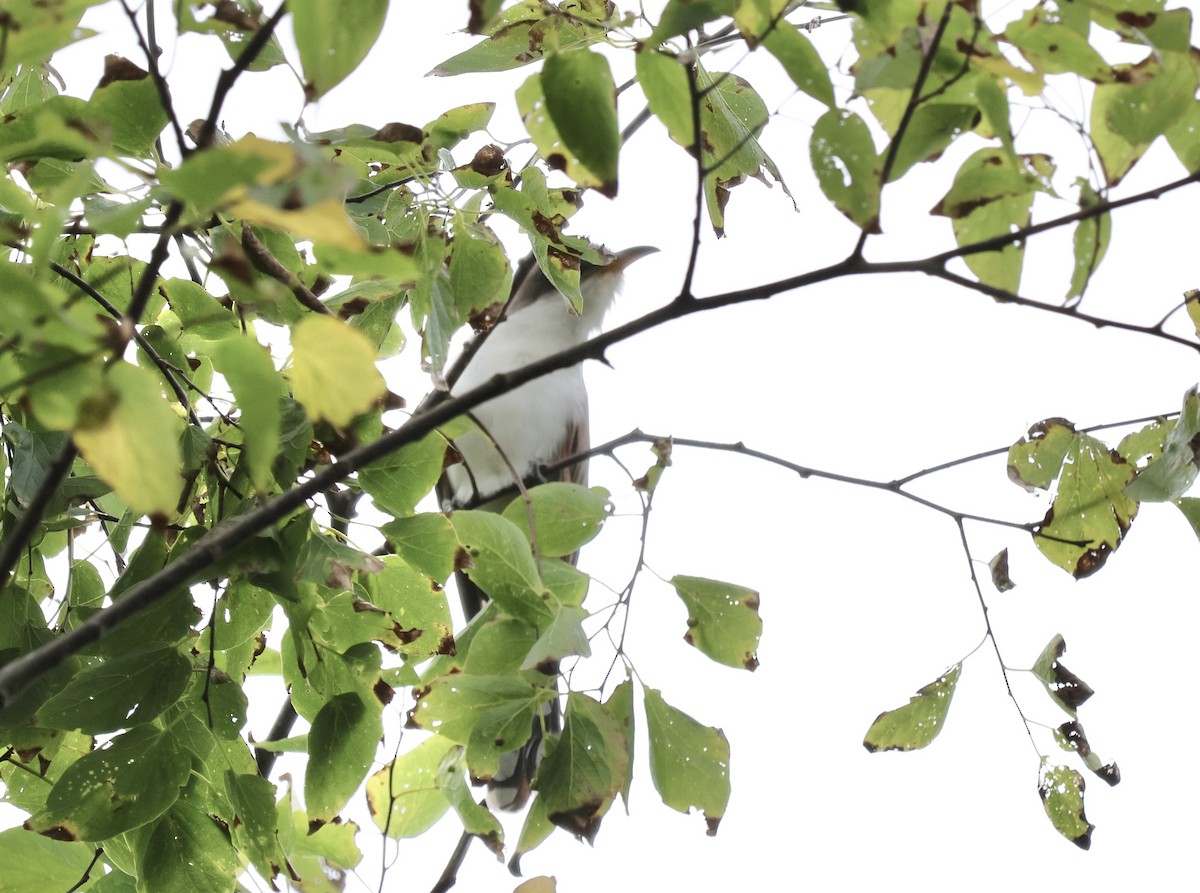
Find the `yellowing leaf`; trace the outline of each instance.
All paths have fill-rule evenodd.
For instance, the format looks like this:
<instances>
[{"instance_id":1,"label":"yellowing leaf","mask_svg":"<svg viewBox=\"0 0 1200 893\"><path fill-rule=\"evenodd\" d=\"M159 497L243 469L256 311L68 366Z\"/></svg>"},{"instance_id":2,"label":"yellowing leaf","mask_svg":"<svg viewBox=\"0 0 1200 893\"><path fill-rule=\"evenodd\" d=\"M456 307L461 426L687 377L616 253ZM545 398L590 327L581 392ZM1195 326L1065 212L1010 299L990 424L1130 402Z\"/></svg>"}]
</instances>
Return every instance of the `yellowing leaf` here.
<instances>
[{"instance_id":1,"label":"yellowing leaf","mask_svg":"<svg viewBox=\"0 0 1200 893\"><path fill-rule=\"evenodd\" d=\"M556 879L552 876L539 876L528 880L520 884L512 893L556 893L557 889Z\"/></svg>"},{"instance_id":2,"label":"yellowing leaf","mask_svg":"<svg viewBox=\"0 0 1200 893\"><path fill-rule=\"evenodd\" d=\"M437 784L437 770L454 744L449 739L434 735L376 772L367 782L366 793L369 808L377 826L395 840L421 835L439 820L451 806Z\"/></svg>"},{"instance_id":3,"label":"yellowing leaf","mask_svg":"<svg viewBox=\"0 0 1200 893\"><path fill-rule=\"evenodd\" d=\"M351 249L366 249L367 245L359 232L353 227L345 213L343 202L334 198L329 198L314 204L294 210L284 210L250 199L245 199L234 202L228 207L229 213L246 222L279 228L297 236L327 245Z\"/></svg>"},{"instance_id":4,"label":"yellowing leaf","mask_svg":"<svg viewBox=\"0 0 1200 893\"><path fill-rule=\"evenodd\" d=\"M293 328L291 374L295 398L303 405L308 416L314 420L325 420L339 427L344 426L371 407L387 391L383 379L375 365L373 349L368 337L331 316L314 316L304 319Z\"/></svg>"},{"instance_id":5,"label":"yellowing leaf","mask_svg":"<svg viewBox=\"0 0 1200 893\"><path fill-rule=\"evenodd\" d=\"M181 489L180 469L182 463L179 441L181 422L160 391L156 375L124 362L113 365L97 390L82 403L72 436L80 452L101 478L111 485L137 514L173 514Z\"/></svg>"}]
</instances>

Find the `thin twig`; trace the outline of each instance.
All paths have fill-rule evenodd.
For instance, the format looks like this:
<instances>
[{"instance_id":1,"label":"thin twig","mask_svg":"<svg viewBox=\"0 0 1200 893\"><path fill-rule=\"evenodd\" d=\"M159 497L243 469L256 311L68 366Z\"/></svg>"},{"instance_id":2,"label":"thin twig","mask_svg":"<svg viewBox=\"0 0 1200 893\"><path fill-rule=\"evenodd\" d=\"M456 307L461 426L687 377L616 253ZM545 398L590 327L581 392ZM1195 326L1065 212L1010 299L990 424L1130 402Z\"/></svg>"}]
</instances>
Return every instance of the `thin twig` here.
<instances>
[{"instance_id":1,"label":"thin twig","mask_svg":"<svg viewBox=\"0 0 1200 893\"><path fill-rule=\"evenodd\" d=\"M297 277L277 259L253 232L249 224L243 222L241 243L251 263L255 268L285 285L303 306L317 313L325 315L333 315L332 311Z\"/></svg>"}]
</instances>

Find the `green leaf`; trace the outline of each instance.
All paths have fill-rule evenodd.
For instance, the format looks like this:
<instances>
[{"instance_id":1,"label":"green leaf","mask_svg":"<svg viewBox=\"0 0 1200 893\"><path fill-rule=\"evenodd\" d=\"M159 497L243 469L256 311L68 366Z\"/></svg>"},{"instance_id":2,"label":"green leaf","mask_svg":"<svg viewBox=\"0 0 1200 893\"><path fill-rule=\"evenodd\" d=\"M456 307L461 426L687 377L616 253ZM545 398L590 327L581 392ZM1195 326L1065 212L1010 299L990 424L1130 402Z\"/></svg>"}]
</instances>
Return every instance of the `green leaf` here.
<instances>
[{"instance_id":1,"label":"green leaf","mask_svg":"<svg viewBox=\"0 0 1200 893\"><path fill-rule=\"evenodd\" d=\"M1005 40L1015 46L1035 69L1050 74L1073 73L1098 83L1104 83L1112 78L1112 70L1101 55L1090 43L1086 31L1082 33L1069 25L1057 20L1054 15L1047 15L1045 9L1029 9L1022 18L1009 24L1004 33Z\"/></svg>"},{"instance_id":2,"label":"green leaf","mask_svg":"<svg viewBox=\"0 0 1200 893\"><path fill-rule=\"evenodd\" d=\"M973 130L981 121L981 111L974 105L939 102L920 106L913 114L896 154L888 182L897 181L917 163L936 160L952 142L965 132Z\"/></svg>"},{"instance_id":3,"label":"green leaf","mask_svg":"<svg viewBox=\"0 0 1200 893\"><path fill-rule=\"evenodd\" d=\"M868 128L860 117L849 111L834 109L822 115L814 127L810 145L812 167L822 191L846 217L868 233L879 233L879 197L881 182L881 166Z\"/></svg>"},{"instance_id":4,"label":"green leaf","mask_svg":"<svg viewBox=\"0 0 1200 893\"><path fill-rule=\"evenodd\" d=\"M520 861L524 854L537 847L552 835L556 826L548 819L543 799L535 794L528 806L524 823L515 849L508 866L511 873L518 875L521 871Z\"/></svg>"},{"instance_id":5,"label":"green leaf","mask_svg":"<svg viewBox=\"0 0 1200 893\"><path fill-rule=\"evenodd\" d=\"M1200 396L1197 392L1197 387L1193 386L1186 392L1180 414L1163 443L1162 454L1137 475L1124 491L1127 496L1141 502L1161 502L1177 500L1190 489L1200 470L1197 465L1200 448Z\"/></svg>"},{"instance_id":6,"label":"green leaf","mask_svg":"<svg viewBox=\"0 0 1200 893\"><path fill-rule=\"evenodd\" d=\"M331 821L346 804L362 782L371 766L382 734L382 727L378 707L367 704L357 692L338 694L323 706L313 721L308 737L310 758L305 778L305 798L309 814L315 821Z\"/></svg>"},{"instance_id":7,"label":"green leaf","mask_svg":"<svg viewBox=\"0 0 1200 893\"><path fill-rule=\"evenodd\" d=\"M1185 114L1166 130L1165 135L1172 150L1186 170L1193 171L1200 169L1200 99L1193 102Z\"/></svg>"},{"instance_id":8,"label":"green leaf","mask_svg":"<svg viewBox=\"0 0 1200 893\"><path fill-rule=\"evenodd\" d=\"M313 315L305 318L292 329L292 347L291 376L295 397L304 407L308 416L315 421L325 420L338 427L345 427L355 418L372 407L386 392L384 381L375 364L374 349L365 335L331 316Z\"/></svg>"},{"instance_id":9,"label":"green leaf","mask_svg":"<svg viewBox=\"0 0 1200 893\"><path fill-rule=\"evenodd\" d=\"M1180 141L1179 131L1171 130L1193 114L1196 74L1186 53L1151 53L1139 64L1114 66L1114 82L1098 86L1095 91L1090 116L1091 138L1100 157L1108 185L1116 186L1158 135L1170 131L1176 135L1176 144L1187 147L1187 140Z\"/></svg>"},{"instance_id":10,"label":"green leaf","mask_svg":"<svg viewBox=\"0 0 1200 893\"><path fill-rule=\"evenodd\" d=\"M1031 670L1034 676L1040 680L1053 701L1074 719L1077 715L1076 710L1094 694L1094 690L1082 680L1060 663L1059 659L1066 650L1065 641L1061 635L1056 634L1042 651Z\"/></svg>"},{"instance_id":11,"label":"green leaf","mask_svg":"<svg viewBox=\"0 0 1200 893\"><path fill-rule=\"evenodd\" d=\"M468 577L507 613L538 626L552 618L552 611L542 598L546 590L539 576L528 541L516 525L502 517L483 511L457 511L449 518L464 553L455 564L464 568Z\"/></svg>"},{"instance_id":12,"label":"green leaf","mask_svg":"<svg viewBox=\"0 0 1200 893\"><path fill-rule=\"evenodd\" d=\"M0 832L0 889L6 893L43 893L47 890L68 889L82 878L93 859L95 848L82 843L55 840L19 827L13 827Z\"/></svg>"},{"instance_id":13,"label":"green leaf","mask_svg":"<svg viewBox=\"0 0 1200 893\"><path fill-rule=\"evenodd\" d=\"M561 737L542 762L537 775L537 787L550 821L590 843L595 839L601 820L622 788L629 766L629 755L620 724L601 703L575 691L569 698Z\"/></svg>"},{"instance_id":14,"label":"green leaf","mask_svg":"<svg viewBox=\"0 0 1200 893\"><path fill-rule=\"evenodd\" d=\"M368 807L377 826L393 839L402 839L421 835L438 821L451 806L437 783L439 767L450 751L456 747L453 742L443 736L435 735L428 738L378 771L368 780L366 790Z\"/></svg>"},{"instance_id":15,"label":"green leaf","mask_svg":"<svg viewBox=\"0 0 1200 893\"><path fill-rule=\"evenodd\" d=\"M8 115L26 108L37 105L60 93L50 78L48 71L40 66L23 67L8 83L7 88L0 92L0 115Z\"/></svg>"},{"instance_id":16,"label":"green leaf","mask_svg":"<svg viewBox=\"0 0 1200 893\"><path fill-rule=\"evenodd\" d=\"M500 612L493 603L489 603L477 617L459 637L456 659L465 672L472 675L514 675L519 672L528 654L538 639L538 632L529 624Z\"/></svg>"},{"instance_id":17,"label":"green leaf","mask_svg":"<svg viewBox=\"0 0 1200 893\"><path fill-rule=\"evenodd\" d=\"M454 570L455 558L459 545L451 522L442 513L420 513L410 517L399 518L383 525L381 529L391 543L395 545L397 554L418 571L439 582L445 582Z\"/></svg>"},{"instance_id":18,"label":"green leaf","mask_svg":"<svg viewBox=\"0 0 1200 893\"><path fill-rule=\"evenodd\" d=\"M591 653L589 638L581 623L589 616L582 608L565 605L560 607L551 620L542 630L538 639L529 651L521 665L521 670L536 669L547 674L556 673L560 662L568 656L590 657Z\"/></svg>"},{"instance_id":19,"label":"green leaf","mask_svg":"<svg viewBox=\"0 0 1200 893\"><path fill-rule=\"evenodd\" d=\"M202 5L182 4L176 8L181 33L191 32L214 35L219 38L231 61L237 61L246 44L265 23L266 16L260 5L250 0L235 0L235 2L218 5L213 13L200 18L196 15L207 10ZM248 70L258 72L289 63L276 37L272 35L257 56L249 64Z\"/></svg>"},{"instance_id":20,"label":"green leaf","mask_svg":"<svg viewBox=\"0 0 1200 893\"><path fill-rule=\"evenodd\" d=\"M100 477L113 486L119 496L138 514L173 515L182 485L180 477L181 459L179 439L181 421L164 398L155 375L128 363L118 362L111 365L97 389L82 405L72 435L79 451Z\"/></svg>"},{"instance_id":21,"label":"green leaf","mask_svg":"<svg viewBox=\"0 0 1200 893\"><path fill-rule=\"evenodd\" d=\"M1090 847L1093 825L1088 822L1084 810L1084 799L1085 781L1081 774L1065 766L1048 766L1044 759L1039 772L1038 792L1047 816L1057 831L1080 848L1086 850Z\"/></svg>"},{"instance_id":22,"label":"green leaf","mask_svg":"<svg viewBox=\"0 0 1200 893\"><path fill-rule=\"evenodd\" d=\"M1064 750L1077 752L1091 771L1112 787L1120 782L1120 772L1116 762L1104 764L1100 757L1093 752L1082 726L1076 719L1061 724L1054 732L1055 741Z\"/></svg>"},{"instance_id":23,"label":"green leaf","mask_svg":"<svg viewBox=\"0 0 1200 893\"><path fill-rule=\"evenodd\" d=\"M1034 533L1035 544L1048 559L1077 578L1085 577L1099 570L1118 546L1137 513L1138 503L1123 492L1136 471L1119 453L1090 436L1074 430L1070 423L1060 419L1048 419L1030 428L1030 437L1015 444L1009 451L1009 476L1017 482L1036 487L1045 487L1057 477L1057 490L1053 504Z\"/></svg>"},{"instance_id":24,"label":"green leaf","mask_svg":"<svg viewBox=\"0 0 1200 893\"><path fill-rule=\"evenodd\" d=\"M292 15L293 31L306 81L305 88L306 97L310 102L320 98L356 69L375 43L381 33L388 7L387 0L358 0L350 4L334 0L290 0L288 10Z\"/></svg>"},{"instance_id":25,"label":"green leaf","mask_svg":"<svg viewBox=\"0 0 1200 893\"><path fill-rule=\"evenodd\" d=\"M197 783L192 784L174 806L149 829L140 853L139 880L145 889L161 893L233 893L237 885L236 876L242 866L226 831L211 814Z\"/></svg>"},{"instance_id":26,"label":"green leaf","mask_svg":"<svg viewBox=\"0 0 1200 893\"><path fill-rule=\"evenodd\" d=\"M50 833L60 839L98 841L144 825L162 816L177 800L191 770L191 758L180 746L173 733L147 725L135 728L113 739L107 748L89 753L71 765L57 781L47 798L46 809L29 820L28 827L41 833Z\"/></svg>"},{"instance_id":27,"label":"green leaf","mask_svg":"<svg viewBox=\"0 0 1200 893\"><path fill-rule=\"evenodd\" d=\"M1175 425L1175 421L1159 418L1140 429L1123 437L1117 447L1117 452L1132 466L1139 471L1144 469L1162 455L1164 444L1168 435Z\"/></svg>"},{"instance_id":28,"label":"green leaf","mask_svg":"<svg viewBox=\"0 0 1200 893\"><path fill-rule=\"evenodd\" d=\"M181 328L180 337L185 344L206 343L242 335L236 315L201 286L187 279L170 279L162 282L160 291L167 301L169 312L160 316L160 323L166 328ZM168 322L167 316L175 318Z\"/></svg>"},{"instance_id":29,"label":"green leaf","mask_svg":"<svg viewBox=\"0 0 1200 893\"><path fill-rule=\"evenodd\" d=\"M621 795L628 814L633 771L634 745L635 741L634 728L633 687L631 680L627 678L616 686L605 704L606 711L617 721L619 731L624 741L623 748L628 758L625 776L622 782Z\"/></svg>"},{"instance_id":30,"label":"green leaf","mask_svg":"<svg viewBox=\"0 0 1200 893\"><path fill-rule=\"evenodd\" d=\"M106 56L104 77L89 101L90 110L108 126L111 145L119 154L142 158L154 157L155 142L168 122L168 116L162 105L157 88L149 74L131 62L118 56Z\"/></svg>"},{"instance_id":31,"label":"green leaf","mask_svg":"<svg viewBox=\"0 0 1200 893\"><path fill-rule=\"evenodd\" d=\"M703 98L700 113L702 144L705 168L710 172L705 179L705 193L710 219L718 236L724 236L724 210L731 189L745 182L747 177L754 177L769 186L772 178L779 183L785 194L790 195L778 169L758 140L758 136L766 125L770 116L766 105L748 81L732 73L708 72L697 63L696 72L696 85Z\"/></svg>"},{"instance_id":32,"label":"green leaf","mask_svg":"<svg viewBox=\"0 0 1200 893\"><path fill-rule=\"evenodd\" d=\"M828 69L809 38L790 22L780 19L763 41L763 45L780 63L797 88L831 108L835 107L836 102Z\"/></svg>"},{"instance_id":33,"label":"green leaf","mask_svg":"<svg viewBox=\"0 0 1200 893\"><path fill-rule=\"evenodd\" d=\"M1015 229L1027 226L1035 193L1049 191L1049 179L1054 167L1046 156L1018 156L1015 161L1004 149L982 149L970 156L960 167L950 190L930 213L951 218L957 243L964 247L993 238L1011 234ZM998 251L972 252L964 258L973 273L985 284L1015 293L1019 287L1024 254L1023 245L1010 242Z\"/></svg>"},{"instance_id":34,"label":"green leaf","mask_svg":"<svg viewBox=\"0 0 1200 893\"><path fill-rule=\"evenodd\" d=\"M611 198L617 194L617 175L620 135L617 117L616 89L608 62L603 56L586 49L555 53L546 58L541 75L541 83L547 112L566 147L597 181L596 188L603 194ZM568 171L568 175L584 186L593 185L592 181L582 182ZM547 157L553 167L559 166Z\"/></svg>"},{"instance_id":35,"label":"green leaf","mask_svg":"<svg viewBox=\"0 0 1200 893\"><path fill-rule=\"evenodd\" d=\"M648 734L650 742L650 764L652 780L664 803L674 809L686 813L693 807L700 809L705 815L709 836L715 836L729 799L729 745L721 729L704 726L688 715L667 703L657 689L646 689L644 695Z\"/></svg>"},{"instance_id":36,"label":"green leaf","mask_svg":"<svg viewBox=\"0 0 1200 893\"><path fill-rule=\"evenodd\" d=\"M430 580L406 564L398 556L386 556L379 571L359 580L373 606L386 611L395 628L400 640L397 649L400 653L418 658L425 658L435 654L454 653L454 641L450 614L445 591L431 584Z\"/></svg>"},{"instance_id":37,"label":"green leaf","mask_svg":"<svg viewBox=\"0 0 1200 893\"><path fill-rule=\"evenodd\" d=\"M1105 213L1078 221L1073 236L1074 268L1069 289L1066 297L1070 299L1083 296L1088 284L1104 257L1111 237L1111 214ZM1084 178L1080 177L1075 181L1080 190L1079 208L1083 211L1101 202L1101 197Z\"/></svg>"},{"instance_id":38,"label":"green leaf","mask_svg":"<svg viewBox=\"0 0 1200 893\"><path fill-rule=\"evenodd\" d=\"M670 39L687 33L721 17L732 15L737 5L736 0L669 0L658 19L658 23L648 42L651 46L656 46Z\"/></svg>"},{"instance_id":39,"label":"green leaf","mask_svg":"<svg viewBox=\"0 0 1200 893\"><path fill-rule=\"evenodd\" d=\"M561 52L605 39L605 31L599 24L600 16L565 15L550 4L537 0L522 0L500 13L486 28L487 39L439 64L428 74L436 76L449 76L471 72L492 72L513 69L538 60L548 51ZM575 12L586 12L587 3L579 5Z\"/></svg>"},{"instance_id":40,"label":"green leaf","mask_svg":"<svg viewBox=\"0 0 1200 893\"><path fill-rule=\"evenodd\" d=\"M549 482L528 490L528 503L524 497L517 497L505 509L502 516L518 527L531 542L535 541L541 557L560 557L571 555L597 535L612 510L609 491L598 487L589 489L581 485L561 482Z\"/></svg>"},{"instance_id":41,"label":"green leaf","mask_svg":"<svg viewBox=\"0 0 1200 893\"><path fill-rule=\"evenodd\" d=\"M358 480L364 491L370 495L380 509L396 517L411 516L417 503L431 492L441 475L446 447L445 439L439 434L433 433L415 443L409 444L368 465L358 472Z\"/></svg>"},{"instance_id":42,"label":"green leaf","mask_svg":"<svg viewBox=\"0 0 1200 893\"><path fill-rule=\"evenodd\" d=\"M466 832L479 837L489 849L499 857L502 853L503 831L497 819L483 806L477 803L464 777L463 748L454 746L444 757L437 771L437 782L445 797L458 814Z\"/></svg>"},{"instance_id":43,"label":"green leaf","mask_svg":"<svg viewBox=\"0 0 1200 893\"><path fill-rule=\"evenodd\" d=\"M1063 418L1051 418L1038 423L1030 428L1027 436L1010 448L1008 455L1008 477L1031 493L1035 489L1048 489L1057 477L1075 436L1074 426Z\"/></svg>"},{"instance_id":44,"label":"green leaf","mask_svg":"<svg viewBox=\"0 0 1200 893\"><path fill-rule=\"evenodd\" d=\"M260 775L227 770L224 775L225 791L233 808L235 821L230 823L237 849L246 855L259 874L270 882L280 873L286 858L281 849L276 833L275 786Z\"/></svg>"},{"instance_id":45,"label":"green leaf","mask_svg":"<svg viewBox=\"0 0 1200 893\"><path fill-rule=\"evenodd\" d=\"M494 303L507 300L512 284L512 272L502 244L491 229L482 224L464 222L455 226L455 236L451 247L450 266L450 285L460 314L465 317L482 310Z\"/></svg>"},{"instance_id":46,"label":"green leaf","mask_svg":"<svg viewBox=\"0 0 1200 893\"><path fill-rule=\"evenodd\" d=\"M529 738L535 713L546 701L556 696L554 692L510 676L481 676L466 674L450 674L436 679L414 693L416 702L408 717L410 725L436 732L457 743L467 745L467 760L475 777L488 778L498 771L500 754L520 748Z\"/></svg>"},{"instance_id":47,"label":"green leaf","mask_svg":"<svg viewBox=\"0 0 1200 893\"><path fill-rule=\"evenodd\" d=\"M214 366L226 379L239 407L238 423L242 434L246 469L255 486L260 492L268 489L272 481L272 467L279 452L282 417L281 399L286 395L269 353L253 336L239 334L212 344L210 351Z\"/></svg>"},{"instance_id":48,"label":"green leaf","mask_svg":"<svg viewBox=\"0 0 1200 893\"><path fill-rule=\"evenodd\" d=\"M686 642L723 665L754 671L758 665L756 652L762 630L762 622L758 612L759 595L757 591L733 584L702 578L676 575L670 582L688 609L688 631L684 637Z\"/></svg>"},{"instance_id":49,"label":"green leaf","mask_svg":"<svg viewBox=\"0 0 1200 893\"><path fill-rule=\"evenodd\" d=\"M694 144L691 98L688 82L688 71L674 54L644 48L635 57L637 78L652 112L665 125L672 140L690 150Z\"/></svg>"},{"instance_id":50,"label":"green leaf","mask_svg":"<svg viewBox=\"0 0 1200 893\"><path fill-rule=\"evenodd\" d=\"M0 123L0 161L6 164L16 161L39 161L43 159L60 159L66 161L78 161L102 154L103 147L96 139L96 134L82 122L92 117L88 103L75 97L53 96L40 105L26 108L5 117Z\"/></svg>"},{"instance_id":51,"label":"green leaf","mask_svg":"<svg viewBox=\"0 0 1200 893\"><path fill-rule=\"evenodd\" d=\"M1200 537L1200 498L1186 497L1178 500L1174 503L1191 526L1199 539Z\"/></svg>"},{"instance_id":52,"label":"green leaf","mask_svg":"<svg viewBox=\"0 0 1200 893\"><path fill-rule=\"evenodd\" d=\"M192 664L176 648L159 648L120 656L88 668L76 676L67 688L59 692L38 710L36 721L38 725L49 728L76 729L93 735L131 727L151 721L181 696L192 675Z\"/></svg>"},{"instance_id":53,"label":"green leaf","mask_svg":"<svg viewBox=\"0 0 1200 893\"><path fill-rule=\"evenodd\" d=\"M950 668L935 681L925 686L903 706L880 714L868 730L864 739L864 747L870 752L893 750L910 751L927 747L941 733L961 672L961 662Z\"/></svg>"}]
</instances>

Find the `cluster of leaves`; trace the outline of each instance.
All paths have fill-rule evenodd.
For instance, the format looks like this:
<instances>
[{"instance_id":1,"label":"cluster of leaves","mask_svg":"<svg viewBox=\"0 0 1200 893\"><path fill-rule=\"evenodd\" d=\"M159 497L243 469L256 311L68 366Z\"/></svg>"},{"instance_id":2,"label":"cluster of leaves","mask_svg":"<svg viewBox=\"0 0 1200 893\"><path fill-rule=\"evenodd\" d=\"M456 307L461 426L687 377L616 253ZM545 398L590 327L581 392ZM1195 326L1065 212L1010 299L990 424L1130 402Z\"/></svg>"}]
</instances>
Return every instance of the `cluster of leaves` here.
<instances>
[{"instance_id":1,"label":"cluster of leaves","mask_svg":"<svg viewBox=\"0 0 1200 893\"><path fill-rule=\"evenodd\" d=\"M494 106L481 102L452 109L423 125L351 126L276 140L217 132L222 100L238 79L287 61L273 28L290 21L308 100L317 101L357 68L382 31L385 0L292 0L265 19L250 3L178 3L178 32L217 36L231 54L207 119L183 127L151 47L144 65L113 57L88 100L60 94L46 61L84 33L78 21L95 0L25 1L1 14L0 228L9 251L0 265L8 312L0 326L5 488L0 545L0 773L8 801L31 815L25 827L3 832L2 869L36 889L83 874L86 890L231 890L246 869L314 891L331 887L321 864L352 868L359 858L353 825L335 820L363 784L377 823L391 837L416 836L453 809L467 832L500 849L501 827L467 784L496 773L501 755L522 745L554 689L559 663L589 657L587 578L562 559L593 539L608 518L608 494L562 484L533 489L504 513L417 511L443 472L447 441L471 426L461 415L494 392L431 401L393 430L384 418L404 403L386 387L377 365L404 349L401 315L419 332L421 360L441 380L455 332L508 297L514 277L497 228L524 233L539 268L578 309L580 262L603 263L602 249L565 230L586 189L617 196L620 148L614 64L625 64L669 135L695 162L710 224L721 235L732 191L749 178L782 181L759 140L768 107L747 80L704 65L706 50L731 39L772 55L797 88L829 108L813 126L810 160L823 193L863 234L851 262L881 225L883 188L971 133L988 143L963 161L934 213L946 216L974 281L1004 296L1016 293L1035 197L1051 194L1052 158L1015 150L1009 96L1040 93L1049 77L1071 74L1095 83L1090 137L1105 182L1080 181L1071 298L1080 297L1108 246L1107 195L1159 134L1192 172L1200 167L1196 58L1187 44L1191 14L1156 1L1038 4L1001 34L991 33L973 2L905 0L853 10L853 96L842 96L785 0L672 0L648 23L599 0L472 2L470 26L483 40L431 72L443 76L540 64L515 97L542 162L518 170L484 137ZM669 807L702 810L713 834L729 800L729 748L722 734L671 705L657 688L624 679L603 697L569 692L562 735L549 743L515 859L559 827L588 840L633 773L634 715L646 720L651 777ZM1100 567L1145 499L1175 500L1193 521L1200 513L1183 495L1195 474L1196 395L1178 422L1152 425L1114 453L1060 420L1046 421L1010 458L1017 477L1036 488L1058 483L1054 507L1035 533L1045 554L1078 576ZM689 614L686 640L716 662L751 670L757 665L758 595L746 588L681 575L672 581ZM958 665L868 732L870 749L924 747L942 726L960 670ZM282 678L308 733L249 745L245 682L252 674ZM410 724L431 734L381 768L376 759L385 711L398 685L416 688ZM1083 780L1047 766L1039 787L1056 828L1078 841ZM442 585L460 568L493 599L468 628L456 631ZM346 522L363 495L383 514L384 555L369 554L346 537ZM277 750L307 753L302 807L262 771ZM1093 47L1095 29L1144 49L1140 63L1111 66ZM1053 695L1072 683L1050 650L1037 664ZM1063 745L1093 759L1080 727L1060 729ZM99 534L105 551L80 555L75 542ZM643 480L650 492L666 464L661 458ZM65 588L52 583L53 563L65 567Z\"/></svg>"}]
</instances>

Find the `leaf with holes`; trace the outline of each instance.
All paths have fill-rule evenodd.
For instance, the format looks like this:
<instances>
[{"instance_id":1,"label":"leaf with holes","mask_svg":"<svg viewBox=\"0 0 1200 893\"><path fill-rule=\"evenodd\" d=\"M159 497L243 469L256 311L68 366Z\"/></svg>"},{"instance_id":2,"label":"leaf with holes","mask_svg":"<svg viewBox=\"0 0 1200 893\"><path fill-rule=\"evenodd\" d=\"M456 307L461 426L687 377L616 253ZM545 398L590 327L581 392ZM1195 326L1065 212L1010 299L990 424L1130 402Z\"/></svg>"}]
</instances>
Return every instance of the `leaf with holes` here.
<instances>
[{"instance_id":1,"label":"leaf with holes","mask_svg":"<svg viewBox=\"0 0 1200 893\"><path fill-rule=\"evenodd\" d=\"M686 641L714 660L725 665L752 671L758 667L757 649L762 630L762 622L758 612L759 596L757 591L733 584L702 578L678 575L669 581L688 610Z\"/></svg>"},{"instance_id":2,"label":"leaf with holes","mask_svg":"<svg viewBox=\"0 0 1200 893\"><path fill-rule=\"evenodd\" d=\"M1040 680L1050 696L1067 714L1076 719L1076 710L1094 694L1094 690L1081 679L1060 663L1059 659L1066 650L1065 641L1061 635L1056 634L1042 651L1031 670L1034 676Z\"/></svg>"},{"instance_id":3,"label":"leaf with holes","mask_svg":"<svg viewBox=\"0 0 1200 893\"><path fill-rule=\"evenodd\" d=\"M652 780L664 803L674 809L686 813L693 807L702 810L705 816L708 836L715 836L727 805L730 792L729 765L730 755L728 741L720 729L706 726L666 702L658 690L646 688L644 699L650 745L650 764Z\"/></svg>"},{"instance_id":4,"label":"leaf with holes","mask_svg":"<svg viewBox=\"0 0 1200 893\"><path fill-rule=\"evenodd\" d=\"M864 747L870 752L893 750L909 751L926 747L941 733L961 671L961 662L949 669L933 682L923 687L906 705L880 714L872 724L863 740Z\"/></svg>"}]
</instances>

